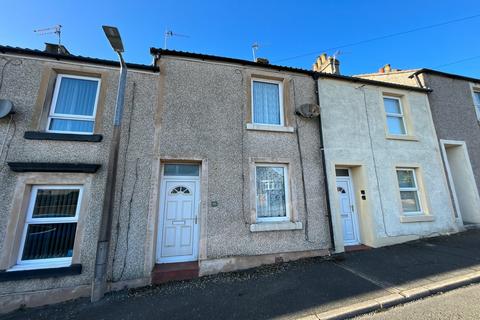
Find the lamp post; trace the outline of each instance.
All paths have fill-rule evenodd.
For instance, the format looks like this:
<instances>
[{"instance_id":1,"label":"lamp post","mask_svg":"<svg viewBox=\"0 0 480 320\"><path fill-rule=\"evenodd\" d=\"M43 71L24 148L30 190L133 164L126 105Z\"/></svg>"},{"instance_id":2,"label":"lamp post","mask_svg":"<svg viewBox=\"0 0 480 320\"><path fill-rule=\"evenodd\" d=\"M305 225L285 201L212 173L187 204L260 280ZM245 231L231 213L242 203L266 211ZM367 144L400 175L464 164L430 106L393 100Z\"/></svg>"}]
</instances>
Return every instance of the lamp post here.
<instances>
[{"instance_id":1,"label":"lamp post","mask_svg":"<svg viewBox=\"0 0 480 320\"><path fill-rule=\"evenodd\" d=\"M123 45L118 28L109 26L102 26L106 36L115 52L117 53L120 63L120 72L113 125L113 130L109 153L108 162L105 192L98 240L96 258L94 273L94 279L92 285L91 300L92 302L100 300L105 295L107 282L106 284L108 258L115 196L115 190L119 150L121 127L121 123L124 107L124 100L126 83L127 69L125 62L122 55L124 51Z\"/></svg>"}]
</instances>

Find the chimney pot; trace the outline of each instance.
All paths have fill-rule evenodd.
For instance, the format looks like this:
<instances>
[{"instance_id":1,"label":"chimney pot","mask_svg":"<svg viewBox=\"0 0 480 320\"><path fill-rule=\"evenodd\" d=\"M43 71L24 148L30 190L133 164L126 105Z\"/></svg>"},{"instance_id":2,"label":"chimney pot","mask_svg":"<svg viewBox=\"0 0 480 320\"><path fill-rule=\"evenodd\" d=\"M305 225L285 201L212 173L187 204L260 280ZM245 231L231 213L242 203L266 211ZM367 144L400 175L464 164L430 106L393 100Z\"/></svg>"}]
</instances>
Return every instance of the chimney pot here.
<instances>
[{"instance_id":1,"label":"chimney pot","mask_svg":"<svg viewBox=\"0 0 480 320\"><path fill-rule=\"evenodd\" d=\"M313 65L313 71L326 73L335 74L340 74L340 62L339 60L332 57L328 57L326 53L324 53L317 57L317 58L314 64Z\"/></svg>"}]
</instances>

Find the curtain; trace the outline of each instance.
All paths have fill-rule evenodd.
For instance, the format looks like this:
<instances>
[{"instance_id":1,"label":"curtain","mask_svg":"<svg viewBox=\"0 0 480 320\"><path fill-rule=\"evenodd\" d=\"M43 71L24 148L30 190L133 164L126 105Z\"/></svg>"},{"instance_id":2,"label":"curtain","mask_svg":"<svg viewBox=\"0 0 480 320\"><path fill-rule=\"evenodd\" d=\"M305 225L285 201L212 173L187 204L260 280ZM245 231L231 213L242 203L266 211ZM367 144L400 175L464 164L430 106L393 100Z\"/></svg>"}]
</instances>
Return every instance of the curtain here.
<instances>
[{"instance_id":1,"label":"curtain","mask_svg":"<svg viewBox=\"0 0 480 320\"><path fill-rule=\"evenodd\" d=\"M94 121L80 120L74 120L64 119L52 118L50 123L49 130L59 131L76 132L88 132L92 133L94 129Z\"/></svg>"},{"instance_id":2,"label":"curtain","mask_svg":"<svg viewBox=\"0 0 480 320\"><path fill-rule=\"evenodd\" d=\"M281 125L280 112L280 107L279 86L278 84L254 81L253 82L253 107L254 113L253 117L254 123Z\"/></svg>"},{"instance_id":3,"label":"curtain","mask_svg":"<svg viewBox=\"0 0 480 320\"><path fill-rule=\"evenodd\" d=\"M284 175L285 175L284 168L280 167L257 167L256 170L257 210L257 217L261 218L282 217L286 217L286 207Z\"/></svg>"},{"instance_id":4,"label":"curtain","mask_svg":"<svg viewBox=\"0 0 480 320\"><path fill-rule=\"evenodd\" d=\"M55 107L55 113L88 116L93 116L98 85L97 81L64 77L62 77Z\"/></svg>"}]
</instances>

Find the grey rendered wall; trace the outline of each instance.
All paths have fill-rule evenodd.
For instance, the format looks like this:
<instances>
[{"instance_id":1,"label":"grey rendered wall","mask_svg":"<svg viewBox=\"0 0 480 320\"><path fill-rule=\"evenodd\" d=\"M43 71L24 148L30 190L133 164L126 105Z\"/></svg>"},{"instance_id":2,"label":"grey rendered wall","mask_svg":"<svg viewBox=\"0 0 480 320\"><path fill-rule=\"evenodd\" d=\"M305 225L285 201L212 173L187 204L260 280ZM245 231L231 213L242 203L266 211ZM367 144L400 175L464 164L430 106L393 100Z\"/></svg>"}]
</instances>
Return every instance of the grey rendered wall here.
<instances>
[{"instance_id":1,"label":"grey rendered wall","mask_svg":"<svg viewBox=\"0 0 480 320\"><path fill-rule=\"evenodd\" d=\"M242 256L329 248L328 222L325 215L323 175L319 150L319 135L318 120L298 120L299 132L303 156L308 210L308 224L304 206L298 146L295 133L253 131L246 130L247 84L247 75L256 70L240 66L167 57L161 57L160 62L161 72L165 78L165 93L161 118L159 142L160 158L208 159L208 188L207 203L213 200L218 201L218 207L208 206L206 238L206 259L234 256ZM292 170L296 200L293 204L304 227L301 231L250 232L250 210L249 159L254 157L287 158L292 161ZM288 78L291 90L290 97L296 105L315 102L313 79L307 76L268 71L272 75ZM306 241L306 224L309 237Z\"/></svg>"},{"instance_id":2,"label":"grey rendered wall","mask_svg":"<svg viewBox=\"0 0 480 320\"><path fill-rule=\"evenodd\" d=\"M435 124L437 135L439 139L465 141L468 149L469 155L477 186L480 190L480 122L477 120L470 83L463 80L459 80L429 74L424 75L425 83L428 87L432 88L433 92L429 94L430 107L432 111L432 116Z\"/></svg>"},{"instance_id":3,"label":"grey rendered wall","mask_svg":"<svg viewBox=\"0 0 480 320\"><path fill-rule=\"evenodd\" d=\"M6 139L6 143L0 158L0 250L3 251L7 222L11 216L20 213L12 211L13 192L17 179L21 174L12 172L6 163L10 161L35 162L73 162L102 164L102 168L96 173L91 175L92 183L91 189L85 191L89 200L85 212L83 241L80 245L80 262L84 268L80 275L64 277L22 281L2 282L0 286L0 295L4 298L9 294L61 288L73 288L84 285L90 285L92 279L99 224L102 207L107 159L118 80L118 72L113 68L98 66L87 66L91 70L108 71L107 82L102 84L107 86L104 112L101 116L103 141L99 143L37 140L24 139L24 132L28 129L33 117L32 110L37 97L44 68L48 66L59 68L83 68L77 63L57 62L25 57L0 56L0 69L9 60L13 60L5 68L3 85L0 89L0 97L13 100L15 108L14 122L7 133L9 118L0 119L0 143ZM111 249L117 249L115 264L110 278L119 279L121 274L124 279L144 277L143 268L138 268L132 261L143 258L144 227L148 208L148 201L153 134L153 115L157 102L157 84L158 74L136 72L132 70L129 72L125 103L125 112L120 158L119 176L117 187L123 183L122 193L117 193L117 209L121 197L122 205L119 229L121 234L115 247L115 240ZM126 241L127 233L129 240L128 252L126 253ZM128 141L128 156L124 157ZM137 124L128 129L130 122ZM126 254L126 266L122 272ZM118 214L113 221L115 227ZM127 219L131 221L129 230ZM116 240L115 229L113 235Z\"/></svg>"}]
</instances>

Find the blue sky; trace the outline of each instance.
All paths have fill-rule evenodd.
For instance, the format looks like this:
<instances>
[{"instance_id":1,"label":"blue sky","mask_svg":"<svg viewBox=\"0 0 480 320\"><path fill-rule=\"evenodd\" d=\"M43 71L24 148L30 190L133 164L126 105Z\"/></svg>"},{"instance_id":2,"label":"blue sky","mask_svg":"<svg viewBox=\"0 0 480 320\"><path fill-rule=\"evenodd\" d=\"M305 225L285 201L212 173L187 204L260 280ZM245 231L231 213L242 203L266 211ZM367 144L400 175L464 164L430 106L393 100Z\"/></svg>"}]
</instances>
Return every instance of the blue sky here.
<instances>
[{"instance_id":1,"label":"blue sky","mask_svg":"<svg viewBox=\"0 0 480 320\"><path fill-rule=\"evenodd\" d=\"M187 51L246 59L252 59L251 46L256 41L260 43L259 56L269 58L272 63L310 69L315 57L324 49L461 18L480 14L480 7L477 0L422 0L383 1L377 0L351 1L283 1L279 0L205 1L164 0L158 1L93 1L89 0L75 1L42 1L2 0L2 18L0 22L0 44L41 49L45 41L56 42L54 35L39 36L32 30L59 24L63 24L62 43L74 54L110 59L116 59L103 34L101 24L116 25L120 30L126 50L125 57L130 62L150 64L149 47L163 47L163 35L166 28L190 37L178 37L170 39L168 48ZM340 57L342 74L354 74L372 72L389 62L394 67L403 69L426 67L480 78L480 43L478 34L480 17L364 44L343 48ZM449 64L472 56L477 58L459 63ZM311 52L315 52L295 59L285 59ZM332 54L335 50L326 53Z\"/></svg>"}]
</instances>

